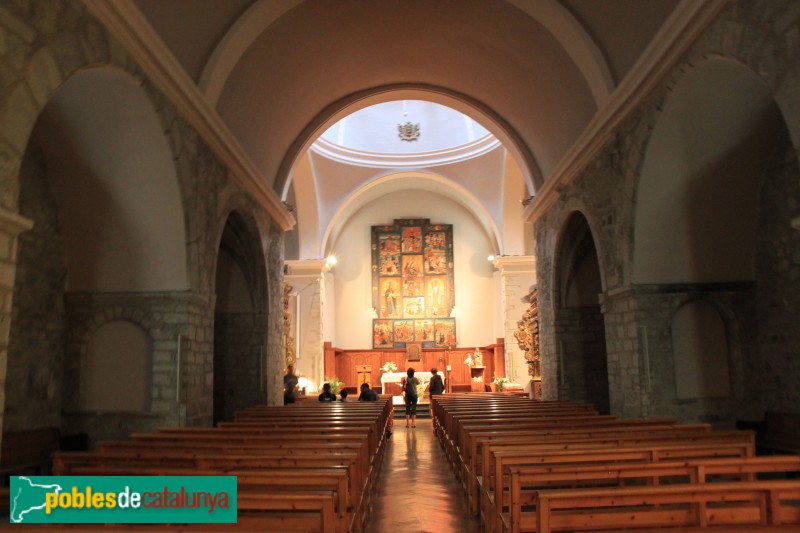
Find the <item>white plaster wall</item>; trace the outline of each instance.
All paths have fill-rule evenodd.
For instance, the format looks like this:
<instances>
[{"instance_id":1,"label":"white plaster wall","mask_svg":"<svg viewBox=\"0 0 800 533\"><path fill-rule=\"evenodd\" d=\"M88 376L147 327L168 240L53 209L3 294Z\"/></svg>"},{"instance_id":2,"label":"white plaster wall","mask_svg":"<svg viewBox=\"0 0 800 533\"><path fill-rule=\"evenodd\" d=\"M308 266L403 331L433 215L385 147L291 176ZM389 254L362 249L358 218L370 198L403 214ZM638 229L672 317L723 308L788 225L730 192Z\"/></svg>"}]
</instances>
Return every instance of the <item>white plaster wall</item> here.
<instances>
[{"instance_id":1,"label":"white plaster wall","mask_svg":"<svg viewBox=\"0 0 800 533\"><path fill-rule=\"evenodd\" d=\"M335 281L334 296L335 322L334 333L337 347L345 349L366 349L372 346L372 320L375 316L372 306L371 282L370 234L372 225L391 223L397 218L429 218L432 223L453 224L455 279L455 307L453 313L456 319L458 346L479 346L494 343L497 307L492 265L486 258L494 251L479 221L462 206L449 198L423 190L405 190L378 198L358 210L345 224L331 250L339 260L334 269Z\"/></svg>"}]
</instances>

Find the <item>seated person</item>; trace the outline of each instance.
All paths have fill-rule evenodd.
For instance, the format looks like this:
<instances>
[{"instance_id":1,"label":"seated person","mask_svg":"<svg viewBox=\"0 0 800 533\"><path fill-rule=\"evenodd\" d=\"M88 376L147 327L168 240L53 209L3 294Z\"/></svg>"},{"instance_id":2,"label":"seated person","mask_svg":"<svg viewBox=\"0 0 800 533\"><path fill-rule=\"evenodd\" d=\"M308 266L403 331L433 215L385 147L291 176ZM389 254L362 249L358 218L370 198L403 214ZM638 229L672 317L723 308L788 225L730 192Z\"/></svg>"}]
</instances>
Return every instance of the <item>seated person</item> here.
<instances>
[{"instance_id":1,"label":"seated person","mask_svg":"<svg viewBox=\"0 0 800 533\"><path fill-rule=\"evenodd\" d=\"M343 402L347 401L348 392L346 388L343 387L341 391L340 392L340 399L339 401Z\"/></svg>"},{"instance_id":2,"label":"seated person","mask_svg":"<svg viewBox=\"0 0 800 533\"><path fill-rule=\"evenodd\" d=\"M318 401L323 402L334 402L337 400L336 395L331 392L331 387L329 383L325 383L323 386L323 392L318 397Z\"/></svg>"},{"instance_id":3,"label":"seated person","mask_svg":"<svg viewBox=\"0 0 800 533\"><path fill-rule=\"evenodd\" d=\"M360 390L361 391L358 400L361 401L376 401L379 399L377 394L375 391L371 390L368 383L362 383Z\"/></svg>"}]
</instances>

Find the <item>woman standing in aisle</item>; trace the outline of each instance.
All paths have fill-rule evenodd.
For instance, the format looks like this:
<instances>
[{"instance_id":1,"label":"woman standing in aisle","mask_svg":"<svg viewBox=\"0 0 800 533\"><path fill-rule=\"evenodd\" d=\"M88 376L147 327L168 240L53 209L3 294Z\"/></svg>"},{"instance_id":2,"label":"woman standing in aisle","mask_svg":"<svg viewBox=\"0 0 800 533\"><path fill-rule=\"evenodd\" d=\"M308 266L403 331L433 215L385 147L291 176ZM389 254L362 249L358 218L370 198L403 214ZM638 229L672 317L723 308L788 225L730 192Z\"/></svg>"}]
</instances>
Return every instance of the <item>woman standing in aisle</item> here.
<instances>
[{"instance_id":1,"label":"woman standing in aisle","mask_svg":"<svg viewBox=\"0 0 800 533\"><path fill-rule=\"evenodd\" d=\"M415 427L416 408L418 400L417 389L420 382L418 378L414 377L415 371L412 367L407 370L407 376L403 381L402 385L403 389L405 404L406 427L409 427L409 420L411 424L411 427Z\"/></svg>"}]
</instances>

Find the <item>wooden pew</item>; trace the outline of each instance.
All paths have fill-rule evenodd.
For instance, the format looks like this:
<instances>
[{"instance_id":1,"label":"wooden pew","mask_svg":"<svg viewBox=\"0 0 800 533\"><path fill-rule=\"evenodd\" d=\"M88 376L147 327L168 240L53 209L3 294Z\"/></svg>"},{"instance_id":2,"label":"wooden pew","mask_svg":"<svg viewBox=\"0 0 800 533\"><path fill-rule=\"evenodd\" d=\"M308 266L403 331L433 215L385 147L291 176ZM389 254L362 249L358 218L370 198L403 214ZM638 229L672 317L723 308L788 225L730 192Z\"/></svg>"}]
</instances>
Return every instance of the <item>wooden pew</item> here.
<instances>
[{"instance_id":1,"label":"wooden pew","mask_svg":"<svg viewBox=\"0 0 800 533\"><path fill-rule=\"evenodd\" d=\"M206 533L251 531L264 531L308 533L336 533L337 521L334 509L334 496L332 492L320 490L295 492L287 491L246 494L238 497L238 522L234 524L86 524L29 525L23 527L38 532L57 532L66 530L91 531L146 531ZM14 528L23 528L17 524Z\"/></svg>"},{"instance_id":2,"label":"wooden pew","mask_svg":"<svg viewBox=\"0 0 800 533\"><path fill-rule=\"evenodd\" d=\"M556 531L625 531L629 533L656 528L660 531L675 529L683 532L706 530L712 528L729 533L736 527L751 526L769 527L769 531L797 531L800 524L800 507L796 504L800 497L800 480L773 480L765 481L699 484L607 489L546 490L537 492L535 525L522 521L522 531L535 531L539 533L550 533Z\"/></svg>"},{"instance_id":3,"label":"wooden pew","mask_svg":"<svg viewBox=\"0 0 800 533\"><path fill-rule=\"evenodd\" d=\"M603 435L616 435L633 437L641 435L673 433L678 434L691 434L708 431L711 427L706 424L697 424L678 426L671 423L669 419L640 420L636 419L623 421L585 421L581 423L563 423L549 426L542 423L526 423L491 425L462 426L462 442L459 446L459 461L462 472L461 478L465 480L475 475L479 470L482 445L486 443L502 440L507 443L520 442L529 442L548 437L595 437Z\"/></svg>"},{"instance_id":4,"label":"wooden pew","mask_svg":"<svg viewBox=\"0 0 800 533\"><path fill-rule=\"evenodd\" d=\"M375 460L382 450L384 432L391 418L391 403L385 400L362 406L333 407L325 404L300 408L256 409L243 422L229 424L225 427L200 429L166 428L155 434L134 434L131 442L101 443L97 453L56 454L55 459L60 473L123 473L127 475L174 472L224 472L239 476L240 483L251 502L240 506L253 524L266 523L265 510L270 510L268 519L273 530L331 530L326 506L318 505L304 514L304 523L294 511L285 517L284 524L277 517L292 508L288 502L277 516L271 506L280 506L287 498L275 493L295 494L300 486L304 493L329 492L333 496L334 526L337 531L361 531L369 508L369 496L377 468ZM287 429L306 434L313 433L313 441L287 442ZM266 494L266 507L261 510L258 497ZM301 503L297 509L309 504Z\"/></svg>"},{"instance_id":5,"label":"wooden pew","mask_svg":"<svg viewBox=\"0 0 800 533\"><path fill-rule=\"evenodd\" d=\"M635 483L641 486L675 483L701 483L717 481L721 479L731 481L735 478L754 482L759 474L800 472L800 456L774 456L715 459L700 459L676 462L669 461L652 463L588 464L581 465L537 467L510 467L509 472L509 490L503 494L504 505L510 505L509 512L501 515L503 531L517 533L524 531L521 523L535 524L535 511L531 508L535 503L536 493L540 490L588 488L595 488L599 485L610 487L628 486Z\"/></svg>"},{"instance_id":6,"label":"wooden pew","mask_svg":"<svg viewBox=\"0 0 800 533\"><path fill-rule=\"evenodd\" d=\"M276 476L272 482L296 489L298 485L307 485L308 490L316 488L330 488L331 478L336 477L337 489L336 511L343 523L348 521L348 526L343 531L350 530L349 522L353 516L363 516L366 512L366 503L361 476L353 473L354 453L338 453L326 455L249 455L245 456L227 455L200 455L190 452L174 451L157 453L132 455L123 453L81 453L69 454L62 452L57 459L59 475L193 475L192 472L217 472L227 475L247 476L250 486L259 480L266 486L270 475ZM338 483L345 483L344 487L339 487Z\"/></svg>"},{"instance_id":7,"label":"wooden pew","mask_svg":"<svg viewBox=\"0 0 800 533\"><path fill-rule=\"evenodd\" d=\"M568 434L541 436L532 441L524 442L518 437L501 437L483 443L481 450L482 457L481 466L484 495L477 492L481 485L476 475L470 481L470 505L473 512L477 510L476 503L472 498L490 498L496 487L486 480L494 479L502 482L502 478L493 478L491 472L501 472L502 460L509 461L517 460L522 461L529 452L534 453L545 450L587 450L675 444L682 445L699 443L727 445L732 444L748 447L750 456L754 453L754 436L752 432L708 432L703 426L699 428L691 428L686 432L681 431L649 432L629 434L625 432L619 433L610 432L591 435L572 435ZM501 461L496 461L500 455ZM489 464L482 463L488 460Z\"/></svg>"},{"instance_id":8,"label":"wooden pew","mask_svg":"<svg viewBox=\"0 0 800 533\"><path fill-rule=\"evenodd\" d=\"M492 445L485 446L483 452L484 463L478 489L479 502L488 530L493 531L500 527L500 508L494 505L494 495L503 493L504 470L513 466L532 465L540 465L577 464L591 462L653 462L667 460L680 460L717 457L749 457L754 455L754 446L752 434L745 435L737 442L675 442L668 444L656 444L648 443L619 447L612 443L604 446L590 446L580 445L567 450L546 444L525 449L506 450L501 446L494 450Z\"/></svg>"},{"instance_id":9,"label":"wooden pew","mask_svg":"<svg viewBox=\"0 0 800 533\"><path fill-rule=\"evenodd\" d=\"M160 476L186 476L231 475L237 477L237 495L239 500L245 502L244 510L255 509L252 504L263 494L300 493L300 492L313 494L330 491L334 494L334 505L333 510L336 516L336 531L344 533L355 529L356 510L351 506L347 467L284 468L233 470L213 470L207 469L129 466L96 466L75 466L70 469L70 475L103 475L124 476L137 475ZM321 516L322 524L328 521L327 517Z\"/></svg>"}]
</instances>

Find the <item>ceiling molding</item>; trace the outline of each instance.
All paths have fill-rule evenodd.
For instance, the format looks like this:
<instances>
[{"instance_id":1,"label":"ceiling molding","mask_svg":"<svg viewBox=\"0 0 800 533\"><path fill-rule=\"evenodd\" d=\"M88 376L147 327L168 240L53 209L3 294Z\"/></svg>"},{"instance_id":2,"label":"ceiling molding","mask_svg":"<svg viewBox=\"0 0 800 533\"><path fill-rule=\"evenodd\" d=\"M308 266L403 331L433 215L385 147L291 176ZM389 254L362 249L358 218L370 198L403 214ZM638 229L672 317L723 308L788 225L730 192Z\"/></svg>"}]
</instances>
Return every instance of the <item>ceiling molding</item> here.
<instances>
[{"instance_id":1,"label":"ceiling molding","mask_svg":"<svg viewBox=\"0 0 800 533\"><path fill-rule=\"evenodd\" d=\"M275 21L304 0L259 0L249 8L239 18L229 29L217 45L203 69L199 82L199 88L211 105L216 108L220 96L231 73L244 53L261 34Z\"/></svg>"},{"instance_id":2,"label":"ceiling molding","mask_svg":"<svg viewBox=\"0 0 800 533\"><path fill-rule=\"evenodd\" d=\"M359 150L337 144L320 137L312 144L311 150L330 159L349 165L376 168L417 169L454 164L481 156L501 146L500 141L490 133L478 139L455 147L434 151L410 153L382 153Z\"/></svg>"},{"instance_id":3,"label":"ceiling molding","mask_svg":"<svg viewBox=\"0 0 800 533\"><path fill-rule=\"evenodd\" d=\"M729 4L731 0L682 0L658 32L604 107L598 112L578 139L557 165L542 187L536 193L536 197L523 212L524 219L529 223L537 221L557 199L560 191L582 172L595 156L613 136L624 121L628 119L650 95L705 30Z\"/></svg>"},{"instance_id":4,"label":"ceiling molding","mask_svg":"<svg viewBox=\"0 0 800 533\"><path fill-rule=\"evenodd\" d=\"M285 232L295 226L295 219L282 204L277 194L266 185L266 181L250 158L222 120L205 99L189 76L136 6L133 0L82 0L85 6L127 50L149 78L160 88L182 116L192 125L224 165L228 167L232 176L274 220Z\"/></svg>"},{"instance_id":5,"label":"ceiling molding","mask_svg":"<svg viewBox=\"0 0 800 533\"><path fill-rule=\"evenodd\" d=\"M599 109L605 104L614 88L614 80L604 56L600 49L579 21L561 4L555 0L506 0L542 25L561 45L581 73L593 96L596 105Z\"/></svg>"}]
</instances>

